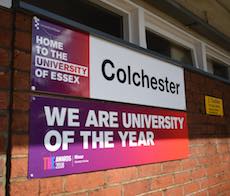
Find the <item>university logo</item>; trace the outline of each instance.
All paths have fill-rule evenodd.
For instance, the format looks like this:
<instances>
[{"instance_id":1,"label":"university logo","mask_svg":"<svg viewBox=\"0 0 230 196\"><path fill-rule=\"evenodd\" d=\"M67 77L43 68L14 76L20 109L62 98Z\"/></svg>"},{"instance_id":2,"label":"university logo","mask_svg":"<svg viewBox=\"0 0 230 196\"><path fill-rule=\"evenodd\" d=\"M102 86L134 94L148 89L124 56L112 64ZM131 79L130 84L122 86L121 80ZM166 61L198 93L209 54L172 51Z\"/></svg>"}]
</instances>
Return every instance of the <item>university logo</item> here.
<instances>
[{"instance_id":1,"label":"university logo","mask_svg":"<svg viewBox=\"0 0 230 196\"><path fill-rule=\"evenodd\" d=\"M75 96L85 97L89 97L89 34L80 31L68 29L64 27L54 24L48 22L40 19L36 17L33 18L32 41L32 68L31 72L32 74L31 89L41 91L65 94Z\"/></svg>"}]
</instances>

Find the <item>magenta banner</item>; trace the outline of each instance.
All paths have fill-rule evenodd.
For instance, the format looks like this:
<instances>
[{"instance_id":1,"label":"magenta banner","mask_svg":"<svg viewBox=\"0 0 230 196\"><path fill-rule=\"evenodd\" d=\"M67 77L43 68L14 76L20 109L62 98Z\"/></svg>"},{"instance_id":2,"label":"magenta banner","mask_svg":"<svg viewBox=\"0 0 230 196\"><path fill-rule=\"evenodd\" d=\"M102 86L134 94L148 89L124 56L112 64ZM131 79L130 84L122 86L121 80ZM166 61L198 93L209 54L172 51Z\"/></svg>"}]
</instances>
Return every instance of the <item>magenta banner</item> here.
<instances>
[{"instance_id":1,"label":"magenta banner","mask_svg":"<svg viewBox=\"0 0 230 196\"><path fill-rule=\"evenodd\" d=\"M188 156L188 143L186 115L185 112L141 106L95 101L81 100L72 100L49 98L35 96L31 98L30 117L30 133L29 156L29 165L28 178L41 178L51 176L55 176L93 171L122 167L151 163L184 158Z\"/></svg>"},{"instance_id":2,"label":"magenta banner","mask_svg":"<svg viewBox=\"0 0 230 196\"><path fill-rule=\"evenodd\" d=\"M32 77L32 82L31 90L44 91L54 93L68 94L74 96L89 97L89 34L78 31L73 31L69 29L47 22L36 17L33 18L32 41L32 68L31 73Z\"/></svg>"}]
</instances>

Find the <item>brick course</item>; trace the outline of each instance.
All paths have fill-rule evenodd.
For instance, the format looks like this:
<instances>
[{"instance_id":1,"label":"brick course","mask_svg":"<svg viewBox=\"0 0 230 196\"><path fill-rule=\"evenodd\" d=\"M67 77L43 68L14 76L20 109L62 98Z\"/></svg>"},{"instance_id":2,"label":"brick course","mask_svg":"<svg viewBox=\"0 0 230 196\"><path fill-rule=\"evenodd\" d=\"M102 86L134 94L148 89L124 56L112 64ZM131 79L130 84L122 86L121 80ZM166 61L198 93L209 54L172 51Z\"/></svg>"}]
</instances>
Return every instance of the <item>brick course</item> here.
<instances>
[{"instance_id":1,"label":"brick course","mask_svg":"<svg viewBox=\"0 0 230 196\"><path fill-rule=\"evenodd\" d=\"M9 90L10 74L9 69L12 59L11 60L12 52L11 48L12 40L12 36L13 32L12 31L13 17L11 12L4 10L3 11L0 7L0 196L3 196L5 193L6 170L6 151L8 143L8 130L9 124L8 126L9 110Z\"/></svg>"}]
</instances>

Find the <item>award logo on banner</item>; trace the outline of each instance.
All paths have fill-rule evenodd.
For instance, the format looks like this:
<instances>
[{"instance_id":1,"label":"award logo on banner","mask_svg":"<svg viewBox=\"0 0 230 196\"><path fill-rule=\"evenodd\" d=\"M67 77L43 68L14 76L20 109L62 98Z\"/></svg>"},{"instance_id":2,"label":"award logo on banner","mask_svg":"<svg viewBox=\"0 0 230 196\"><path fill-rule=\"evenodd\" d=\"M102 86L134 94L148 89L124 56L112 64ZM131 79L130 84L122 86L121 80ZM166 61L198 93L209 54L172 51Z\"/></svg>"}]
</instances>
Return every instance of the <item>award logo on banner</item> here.
<instances>
[{"instance_id":1,"label":"award logo on banner","mask_svg":"<svg viewBox=\"0 0 230 196\"><path fill-rule=\"evenodd\" d=\"M31 88L32 90L49 92L53 93L68 94L74 96L89 97L89 34L78 31L73 31L69 29L41 20L36 17L33 18L32 41L32 84Z\"/></svg>"}]
</instances>

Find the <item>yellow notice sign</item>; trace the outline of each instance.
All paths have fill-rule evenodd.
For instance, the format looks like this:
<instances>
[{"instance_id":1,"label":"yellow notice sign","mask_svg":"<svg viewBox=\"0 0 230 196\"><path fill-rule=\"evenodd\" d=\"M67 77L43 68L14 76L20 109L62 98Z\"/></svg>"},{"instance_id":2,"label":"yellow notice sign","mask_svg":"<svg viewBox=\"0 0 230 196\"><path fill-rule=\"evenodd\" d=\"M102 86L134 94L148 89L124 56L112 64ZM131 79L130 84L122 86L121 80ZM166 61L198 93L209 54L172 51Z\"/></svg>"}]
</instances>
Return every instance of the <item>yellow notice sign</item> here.
<instances>
[{"instance_id":1,"label":"yellow notice sign","mask_svg":"<svg viewBox=\"0 0 230 196\"><path fill-rule=\"evenodd\" d=\"M213 115L221 116L225 115L223 113L223 103L222 99L209 96L205 96L205 102L206 114Z\"/></svg>"}]
</instances>

